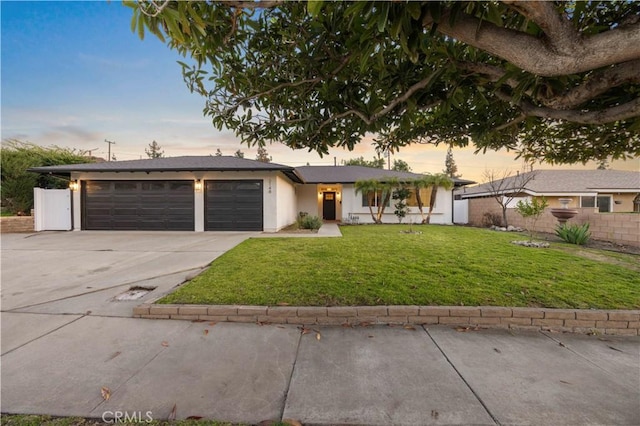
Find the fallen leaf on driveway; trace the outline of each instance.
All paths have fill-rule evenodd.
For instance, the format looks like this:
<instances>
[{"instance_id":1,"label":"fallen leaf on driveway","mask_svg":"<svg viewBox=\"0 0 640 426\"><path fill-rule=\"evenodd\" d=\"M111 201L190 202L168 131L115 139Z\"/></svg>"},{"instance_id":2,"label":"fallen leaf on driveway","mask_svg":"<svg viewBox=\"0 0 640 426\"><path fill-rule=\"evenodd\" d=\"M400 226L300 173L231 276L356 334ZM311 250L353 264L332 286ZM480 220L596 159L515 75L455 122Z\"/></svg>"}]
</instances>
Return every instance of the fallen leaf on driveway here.
<instances>
[{"instance_id":1,"label":"fallen leaf on driveway","mask_svg":"<svg viewBox=\"0 0 640 426\"><path fill-rule=\"evenodd\" d=\"M302 335L307 334L311 332L311 329L309 329L305 327L298 327L298 328L301 332Z\"/></svg>"},{"instance_id":2,"label":"fallen leaf on driveway","mask_svg":"<svg viewBox=\"0 0 640 426\"><path fill-rule=\"evenodd\" d=\"M320 332L316 332L316 338L317 340L321 340L321 336Z\"/></svg>"},{"instance_id":3,"label":"fallen leaf on driveway","mask_svg":"<svg viewBox=\"0 0 640 426\"><path fill-rule=\"evenodd\" d=\"M171 412L168 417L168 420L172 421L176 419L177 409L177 404L174 404L174 405Z\"/></svg>"},{"instance_id":4,"label":"fallen leaf on driveway","mask_svg":"<svg viewBox=\"0 0 640 426\"><path fill-rule=\"evenodd\" d=\"M115 358L121 354L121 352L119 351L115 352L105 361L105 362L109 361Z\"/></svg>"},{"instance_id":5,"label":"fallen leaf on driveway","mask_svg":"<svg viewBox=\"0 0 640 426\"><path fill-rule=\"evenodd\" d=\"M208 329L204 329L204 335L206 335L210 332L209 331Z\"/></svg>"},{"instance_id":6,"label":"fallen leaf on driveway","mask_svg":"<svg viewBox=\"0 0 640 426\"><path fill-rule=\"evenodd\" d=\"M560 342L559 341L559 346L563 347L567 347L566 346L564 343Z\"/></svg>"},{"instance_id":7,"label":"fallen leaf on driveway","mask_svg":"<svg viewBox=\"0 0 640 426\"><path fill-rule=\"evenodd\" d=\"M414 326L410 325L406 325L402 328L409 330L411 330L415 331L417 329Z\"/></svg>"},{"instance_id":8,"label":"fallen leaf on driveway","mask_svg":"<svg viewBox=\"0 0 640 426\"><path fill-rule=\"evenodd\" d=\"M502 353L501 352L498 348L494 348L494 351L498 353Z\"/></svg>"},{"instance_id":9,"label":"fallen leaf on driveway","mask_svg":"<svg viewBox=\"0 0 640 426\"><path fill-rule=\"evenodd\" d=\"M107 387L101 387L101 395L104 400L107 401L110 399L111 394L111 390Z\"/></svg>"},{"instance_id":10,"label":"fallen leaf on driveway","mask_svg":"<svg viewBox=\"0 0 640 426\"><path fill-rule=\"evenodd\" d=\"M218 323L214 322L209 322L210 327L211 326L214 326Z\"/></svg>"},{"instance_id":11,"label":"fallen leaf on driveway","mask_svg":"<svg viewBox=\"0 0 640 426\"><path fill-rule=\"evenodd\" d=\"M457 326L456 328L455 326L455 330L459 332L468 332L470 329L470 327Z\"/></svg>"},{"instance_id":12,"label":"fallen leaf on driveway","mask_svg":"<svg viewBox=\"0 0 640 426\"><path fill-rule=\"evenodd\" d=\"M292 419L283 419L283 423L290 426L302 426L302 425L299 421Z\"/></svg>"},{"instance_id":13,"label":"fallen leaf on driveway","mask_svg":"<svg viewBox=\"0 0 640 426\"><path fill-rule=\"evenodd\" d=\"M160 344L164 347L168 347L169 345L170 344L166 341L164 341Z\"/></svg>"}]
</instances>

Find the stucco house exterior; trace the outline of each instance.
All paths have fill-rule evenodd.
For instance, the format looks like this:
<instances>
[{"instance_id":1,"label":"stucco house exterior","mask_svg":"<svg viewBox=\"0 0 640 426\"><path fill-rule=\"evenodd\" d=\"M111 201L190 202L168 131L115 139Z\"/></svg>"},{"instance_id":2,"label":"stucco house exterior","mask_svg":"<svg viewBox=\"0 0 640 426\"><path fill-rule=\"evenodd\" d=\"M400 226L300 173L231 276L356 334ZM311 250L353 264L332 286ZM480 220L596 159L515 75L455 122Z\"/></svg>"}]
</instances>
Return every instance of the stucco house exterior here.
<instances>
[{"instance_id":1,"label":"stucco house exterior","mask_svg":"<svg viewBox=\"0 0 640 426\"><path fill-rule=\"evenodd\" d=\"M524 226L524 222L515 210L517 201L545 197L549 206L535 227L540 231L553 233L558 222L550 213L550 209L562 207L560 199L571 199L567 207L579 212L570 222L578 224L589 222L593 238L627 244L640 245L640 172L612 170L539 170L521 175L507 177L502 185L493 186L503 188L502 194L516 197L508 204L507 213L509 225ZM486 226L489 215L501 216L501 209L494 197L489 184L485 183L480 185L458 189L455 193L456 203L465 201L468 212L468 224L476 226ZM522 190L515 190L520 188L523 181L527 182Z\"/></svg>"},{"instance_id":2,"label":"stucco house exterior","mask_svg":"<svg viewBox=\"0 0 640 426\"><path fill-rule=\"evenodd\" d=\"M180 157L40 167L29 169L33 172L56 175L69 180L72 193L72 229L77 230L156 230L209 231L256 231L275 232L295 222L300 211L328 220L351 222L357 217L359 223L372 222L368 207L361 194L356 193L354 185L357 180L394 178L413 179L422 176L417 174L354 166L306 166L296 168L284 165L226 156L186 156ZM453 190L438 190L431 223L452 224ZM382 221L391 223L397 222L392 207L388 207ZM458 179L454 182L459 186L472 182ZM411 216L419 217L417 208L411 208Z\"/></svg>"}]
</instances>

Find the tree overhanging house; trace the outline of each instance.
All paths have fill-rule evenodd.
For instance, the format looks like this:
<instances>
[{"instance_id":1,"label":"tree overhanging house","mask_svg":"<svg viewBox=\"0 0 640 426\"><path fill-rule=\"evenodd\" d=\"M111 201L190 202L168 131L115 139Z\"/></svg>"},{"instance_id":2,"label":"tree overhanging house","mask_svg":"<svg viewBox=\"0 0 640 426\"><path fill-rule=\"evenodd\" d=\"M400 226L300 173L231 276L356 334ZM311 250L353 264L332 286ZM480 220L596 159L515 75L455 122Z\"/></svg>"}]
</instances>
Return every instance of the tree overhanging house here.
<instances>
[{"instance_id":1,"label":"tree overhanging house","mask_svg":"<svg viewBox=\"0 0 640 426\"><path fill-rule=\"evenodd\" d=\"M415 180L425 175L355 166L307 166L294 168L284 165L226 156L187 156L178 157L30 168L32 172L54 175L69 179L72 190L72 228L76 230L163 230L202 231L258 231L275 232L293 223L300 212L318 216L324 219L346 222L370 223L368 198L355 190L355 183L360 180L371 179L385 180L392 179ZM437 190L431 223L448 224L453 223L453 190ZM415 206L415 194L408 202L412 221L420 224L421 214ZM393 223L396 219L391 208L382 217L382 222ZM454 188L474 182L454 178Z\"/></svg>"},{"instance_id":2,"label":"tree overhanging house","mask_svg":"<svg viewBox=\"0 0 640 426\"><path fill-rule=\"evenodd\" d=\"M550 209L563 207L559 199L572 199L566 207L577 210L578 214L569 222L580 224L587 222L591 225L593 238L627 244L640 245L640 186L640 172L611 170L539 170L508 177L492 186L488 183L456 190L455 195L456 200L466 200L468 212L468 224L476 226L502 225L499 223L489 223L500 218L502 214L500 206L495 197L494 188L500 188L503 196L511 198L507 210L509 225L524 226L522 218L515 212L515 206L519 200L539 198L545 197L549 205L537 227L544 232L553 232L558 222L550 213ZM527 179L529 174L533 175L533 179ZM527 183L522 187L521 182Z\"/></svg>"}]
</instances>

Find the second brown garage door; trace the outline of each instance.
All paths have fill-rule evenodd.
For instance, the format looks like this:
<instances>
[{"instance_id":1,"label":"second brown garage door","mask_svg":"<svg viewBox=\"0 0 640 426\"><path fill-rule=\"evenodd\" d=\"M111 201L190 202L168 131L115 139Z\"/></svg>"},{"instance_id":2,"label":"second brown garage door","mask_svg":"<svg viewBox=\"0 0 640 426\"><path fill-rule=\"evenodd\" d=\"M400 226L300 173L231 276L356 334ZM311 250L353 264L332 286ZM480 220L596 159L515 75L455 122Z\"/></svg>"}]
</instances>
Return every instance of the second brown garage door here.
<instances>
[{"instance_id":1,"label":"second brown garage door","mask_svg":"<svg viewBox=\"0 0 640 426\"><path fill-rule=\"evenodd\" d=\"M210 231L263 231L263 182L259 180L215 180L217 181L205 181L205 230Z\"/></svg>"}]
</instances>

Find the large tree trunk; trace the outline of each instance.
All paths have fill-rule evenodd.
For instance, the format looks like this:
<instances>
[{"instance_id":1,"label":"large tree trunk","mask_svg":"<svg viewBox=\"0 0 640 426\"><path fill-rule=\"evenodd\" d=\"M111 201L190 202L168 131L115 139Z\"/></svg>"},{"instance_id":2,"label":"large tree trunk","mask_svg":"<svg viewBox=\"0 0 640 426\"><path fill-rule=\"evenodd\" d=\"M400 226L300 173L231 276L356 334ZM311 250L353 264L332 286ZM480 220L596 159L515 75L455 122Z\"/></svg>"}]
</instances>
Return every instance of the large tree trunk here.
<instances>
[{"instance_id":1,"label":"large tree trunk","mask_svg":"<svg viewBox=\"0 0 640 426\"><path fill-rule=\"evenodd\" d=\"M375 192L373 197L370 195L367 196L368 203L368 207L373 221L375 222L373 223L377 223L376 216L373 211L372 205L375 200Z\"/></svg>"}]
</instances>

